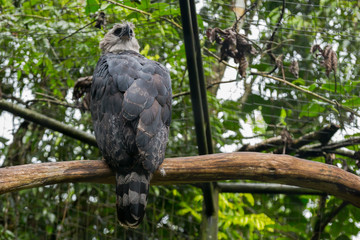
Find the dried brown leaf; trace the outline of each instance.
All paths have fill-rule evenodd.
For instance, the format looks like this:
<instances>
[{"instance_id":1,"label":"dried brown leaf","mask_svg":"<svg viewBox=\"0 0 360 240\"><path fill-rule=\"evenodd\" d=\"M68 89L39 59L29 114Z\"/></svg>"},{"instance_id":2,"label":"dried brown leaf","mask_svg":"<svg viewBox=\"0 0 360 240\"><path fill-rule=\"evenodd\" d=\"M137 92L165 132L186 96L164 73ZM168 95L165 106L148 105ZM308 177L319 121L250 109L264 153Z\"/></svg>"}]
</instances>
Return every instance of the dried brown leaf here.
<instances>
[{"instance_id":1,"label":"dried brown leaf","mask_svg":"<svg viewBox=\"0 0 360 240\"><path fill-rule=\"evenodd\" d=\"M332 70L333 72L334 70L334 74L336 74L336 70L338 62L337 60L337 56L335 52L333 50L331 45L327 45L324 49L323 54L322 54L324 58L324 63L323 63L326 69L326 74L328 77Z\"/></svg>"},{"instance_id":2,"label":"dried brown leaf","mask_svg":"<svg viewBox=\"0 0 360 240\"><path fill-rule=\"evenodd\" d=\"M243 52L242 56L243 55L247 54L246 55L250 54L252 55L256 55L258 52L246 38L245 36L241 34L237 34L237 48L239 52Z\"/></svg>"},{"instance_id":3,"label":"dried brown leaf","mask_svg":"<svg viewBox=\"0 0 360 240\"><path fill-rule=\"evenodd\" d=\"M82 109L87 110L89 109L90 97L90 92L92 81L92 76L86 76L88 77L83 77L78 79L75 84L73 92L73 99L76 100L77 105L81 107ZM82 98L82 100L80 103L80 99Z\"/></svg>"},{"instance_id":4,"label":"dried brown leaf","mask_svg":"<svg viewBox=\"0 0 360 240\"><path fill-rule=\"evenodd\" d=\"M281 135L280 133L282 139L284 142L289 144L292 143L292 138L289 132L286 128L284 128L281 133Z\"/></svg>"},{"instance_id":5,"label":"dried brown leaf","mask_svg":"<svg viewBox=\"0 0 360 240\"><path fill-rule=\"evenodd\" d=\"M280 69L283 68L283 59L282 61L283 55L279 55L275 60L275 62L276 66Z\"/></svg>"},{"instance_id":6,"label":"dried brown leaf","mask_svg":"<svg viewBox=\"0 0 360 240\"><path fill-rule=\"evenodd\" d=\"M239 73L242 77L246 77L246 70L248 66L248 62L245 56L243 56L240 60L238 69Z\"/></svg>"},{"instance_id":7,"label":"dried brown leaf","mask_svg":"<svg viewBox=\"0 0 360 240\"><path fill-rule=\"evenodd\" d=\"M228 28L224 30L219 28L209 28L206 32L208 39L212 42L216 41L217 43L221 45L220 54L220 61L228 59L229 57L234 59L235 63L239 63L239 67L238 67L240 75L244 77L246 74L246 69L248 66L248 62L246 58L247 55L255 55L258 53L256 50L244 35L237 33L234 28Z\"/></svg>"},{"instance_id":8,"label":"dried brown leaf","mask_svg":"<svg viewBox=\"0 0 360 240\"><path fill-rule=\"evenodd\" d=\"M316 51L318 51L322 53L322 50L320 46L321 45L315 44L311 46L310 51L313 55Z\"/></svg>"},{"instance_id":9,"label":"dried brown leaf","mask_svg":"<svg viewBox=\"0 0 360 240\"><path fill-rule=\"evenodd\" d=\"M95 28L97 28L101 29L102 26L105 27L106 23L105 13L104 12L100 12L97 17L95 24Z\"/></svg>"},{"instance_id":10,"label":"dried brown leaf","mask_svg":"<svg viewBox=\"0 0 360 240\"><path fill-rule=\"evenodd\" d=\"M290 68L290 72L296 77L294 78L299 78L299 67L298 62L297 60L293 60L291 63Z\"/></svg>"},{"instance_id":11,"label":"dried brown leaf","mask_svg":"<svg viewBox=\"0 0 360 240\"><path fill-rule=\"evenodd\" d=\"M223 42L221 38L223 37L220 37L226 35L226 34L222 29L216 28L210 28L206 30L206 34L210 42L214 42L214 41L219 44L222 44Z\"/></svg>"},{"instance_id":12,"label":"dried brown leaf","mask_svg":"<svg viewBox=\"0 0 360 240\"><path fill-rule=\"evenodd\" d=\"M210 28L206 30L206 34L208 39L209 39L210 42L214 42L215 40L215 28Z\"/></svg>"}]
</instances>

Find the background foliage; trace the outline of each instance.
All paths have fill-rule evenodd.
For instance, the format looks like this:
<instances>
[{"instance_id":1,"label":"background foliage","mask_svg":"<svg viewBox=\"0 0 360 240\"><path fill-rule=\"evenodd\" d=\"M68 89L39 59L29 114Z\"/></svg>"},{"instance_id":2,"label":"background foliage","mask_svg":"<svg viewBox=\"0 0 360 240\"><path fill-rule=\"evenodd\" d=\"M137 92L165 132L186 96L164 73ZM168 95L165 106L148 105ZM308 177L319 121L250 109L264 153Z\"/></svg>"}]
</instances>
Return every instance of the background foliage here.
<instances>
[{"instance_id":1,"label":"background foliage","mask_svg":"<svg viewBox=\"0 0 360 240\"><path fill-rule=\"evenodd\" d=\"M78 78L91 75L100 55L98 44L106 30L93 27L99 10L106 14L107 28L124 19L134 22L137 27L135 31L141 46L143 55L163 63L170 69L174 94L185 93L174 98L171 131L166 157L197 155L189 91L186 59L181 29L173 23L181 24L178 2L168 1L118 1L123 4L149 13L145 14L104 1L93 0L81 1L43 1L1 0L0 17L0 62L1 92L3 98L88 132L92 132L90 114L79 109L72 97L73 86ZM152 186L146 220L136 231L125 231L116 223L114 211L115 196L113 186L92 184L62 184L26 190L1 196L0 239L111 239L120 238L139 239L198 239L201 219L202 199L201 189L188 185L162 187ZM348 139L358 139L358 118L352 114L271 79L252 74L257 71L267 72L274 68L274 63L266 53L251 57L246 79L237 77L234 69L218 62L216 58L203 51L204 68L207 84L212 86L208 92L213 140L216 152L236 151L247 144L254 144L273 137L280 137L285 128L294 139L330 124L340 125L340 130L331 140L337 142ZM301 1L287 2L281 22L273 43L273 54L282 55L286 80L358 111L359 105L359 6L357 1ZM219 239L310 239L322 223L330 218L321 234L321 239L350 239L359 234L360 220L360 210L333 197L230 193L221 193L219 197ZM0 137L2 155L0 163L5 166L31 163L101 158L98 149L71 138L2 112L4 134ZM283 2L275 0L263 1L257 0L257 6L247 13L241 32L264 50L280 18ZM207 28L218 27L224 29L232 26L235 20L230 4L219 1L198 1L197 5L201 44L219 56L219 46L208 41L205 33ZM323 47L330 43L338 56L337 91L334 91L334 73L327 77L321 62L310 53L310 47L316 43ZM353 143L340 150L350 154L332 156L332 164L359 175L359 162L354 153L358 152L358 145ZM293 59L299 62L299 78L295 78L288 70ZM324 162L327 155L321 153L308 159ZM275 151L279 146L267 146L265 152ZM281 70L277 69L272 75L282 77ZM247 6L251 6L255 1L247 1ZM290 151L286 153L297 155L297 151ZM340 210L334 215L334 209Z\"/></svg>"}]
</instances>

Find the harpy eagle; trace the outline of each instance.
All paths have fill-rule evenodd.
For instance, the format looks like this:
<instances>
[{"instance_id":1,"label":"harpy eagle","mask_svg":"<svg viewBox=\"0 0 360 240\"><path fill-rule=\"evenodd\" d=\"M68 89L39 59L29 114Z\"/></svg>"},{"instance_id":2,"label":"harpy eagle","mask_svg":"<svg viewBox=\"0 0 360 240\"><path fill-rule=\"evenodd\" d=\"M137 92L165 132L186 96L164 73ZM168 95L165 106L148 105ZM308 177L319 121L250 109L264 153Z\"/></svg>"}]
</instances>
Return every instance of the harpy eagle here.
<instances>
[{"instance_id":1,"label":"harpy eagle","mask_svg":"<svg viewBox=\"0 0 360 240\"><path fill-rule=\"evenodd\" d=\"M171 118L171 105L172 95L170 75L167 69L159 63L148 59L139 53L139 44L135 38L134 27L132 23L125 22L120 24L115 24L100 43L102 54L95 69L92 82L90 107L95 135L97 143L107 164L116 174L117 216L120 224L126 227L137 227L144 217L147 200L150 179L163 161L168 137Z\"/></svg>"}]
</instances>

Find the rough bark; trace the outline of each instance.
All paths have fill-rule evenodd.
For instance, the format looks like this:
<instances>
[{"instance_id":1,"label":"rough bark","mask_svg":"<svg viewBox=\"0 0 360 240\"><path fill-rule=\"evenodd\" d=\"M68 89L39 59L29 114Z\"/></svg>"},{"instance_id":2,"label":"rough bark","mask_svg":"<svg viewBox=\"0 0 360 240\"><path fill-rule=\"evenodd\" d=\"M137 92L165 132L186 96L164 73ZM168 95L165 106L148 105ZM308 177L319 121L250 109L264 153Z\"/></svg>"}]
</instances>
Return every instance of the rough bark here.
<instances>
[{"instance_id":1,"label":"rough bark","mask_svg":"<svg viewBox=\"0 0 360 240\"><path fill-rule=\"evenodd\" d=\"M215 154L190 157L183 157L167 159L166 158L162 166L166 172L166 176L162 176L157 172L152 181L153 184L171 184L205 182L236 179L247 179L260 181L286 184L318 190L338 197L353 204L355 206L360 207L360 177L354 175L334 166L312 161L305 160L286 155L282 155L246 152L239 153ZM50 163L33 164L3 168L0 169L0 193L2 193L51 184L70 182L84 182L113 183L114 179L113 174L103 161L99 161L84 160L82 161L74 161Z\"/></svg>"}]
</instances>

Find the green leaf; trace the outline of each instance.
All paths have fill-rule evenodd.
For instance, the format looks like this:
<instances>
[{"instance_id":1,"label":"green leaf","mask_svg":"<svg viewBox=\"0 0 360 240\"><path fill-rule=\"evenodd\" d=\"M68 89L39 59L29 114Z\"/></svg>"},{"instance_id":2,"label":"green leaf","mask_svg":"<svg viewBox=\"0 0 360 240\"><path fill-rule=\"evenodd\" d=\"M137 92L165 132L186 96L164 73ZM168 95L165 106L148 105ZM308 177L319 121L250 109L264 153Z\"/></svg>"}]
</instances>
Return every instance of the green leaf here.
<instances>
[{"instance_id":1,"label":"green leaf","mask_svg":"<svg viewBox=\"0 0 360 240\"><path fill-rule=\"evenodd\" d=\"M28 75L30 71L30 69L28 63L26 63L23 67L23 71Z\"/></svg>"},{"instance_id":2,"label":"green leaf","mask_svg":"<svg viewBox=\"0 0 360 240\"><path fill-rule=\"evenodd\" d=\"M285 126L287 125L285 121L285 119L287 115L286 110L283 108L281 108L280 119L280 123Z\"/></svg>"},{"instance_id":3,"label":"green leaf","mask_svg":"<svg viewBox=\"0 0 360 240\"><path fill-rule=\"evenodd\" d=\"M98 1L96 0L86 0L86 4L85 11L86 15L89 15L91 13L95 13L100 7L100 5Z\"/></svg>"},{"instance_id":4,"label":"green leaf","mask_svg":"<svg viewBox=\"0 0 360 240\"><path fill-rule=\"evenodd\" d=\"M21 79L22 71L21 70L17 70L17 80L19 81Z\"/></svg>"},{"instance_id":5,"label":"green leaf","mask_svg":"<svg viewBox=\"0 0 360 240\"><path fill-rule=\"evenodd\" d=\"M350 238L344 234L340 235L340 236L335 239L337 240L350 240Z\"/></svg>"},{"instance_id":6,"label":"green leaf","mask_svg":"<svg viewBox=\"0 0 360 240\"><path fill-rule=\"evenodd\" d=\"M254 206L255 202L255 201L252 194L248 193L244 194L243 195L250 204L252 206Z\"/></svg>"},{"instance_id":7,"label":"green leaf","mask_svg":"<svg viewBox=\"0 0 360 240\"><path fill-rule=\"evenodd\" d=\"M319 86L315 83L314 83L310 85L308 89L309 91L313 91Z\"/></svg>"},{"instance_id":8,"label":"green leaf","mask_svg":"<svg viewBox=\"0 0 360 240\"><path fill-rule=\"evenodd\" d=\"M106 9L110 7L111 7L115 6L111 3L107 2L101 2L101 8L98 10L103 11Z\"/></svg>"},{"instance_id":9,"label":"green leaf","mask_svg":"<svg viewBox=\"0 0 360 240\"><path fill-rule=\"evenodd\" d=\"M347 106L352 108L355 107L359 107L360 105L360 98L356 96L357 97L353 97L343 103L344 106Z\"/></svg>"},{"instance_id":10,"label":"green leaf","mask_svg":"<svg viewBox=\"0 0 360 240\"><path fill-rule=\"evenodd\" d=\"M301 78L299 78L291 82L294 84L297 85L305 85L305 80Z\"/></svg>"},{"instance_id":11,"label":"green leaf","mask_svg":"<svg viewBox=\"0 0 360 240\"><path fill-rule=\"evenodd\" d=\"M319 113L323 112L326 108L318 104L314 103L309 103L311 104L307 104L302 107L302 110L299 116L300 117L315 117L319 115Z\"/></svg>"},{"instance_id":12,"label":"green leaf","mask_svg":"<svg viewBox=\"0 0 360 240\"><path fill-rule=\"evenodd\" d=\"M151 5L150 0L141 0L141 4L136 6L138 7L137 8L141 10L148 11L150 6Z\"/></svg>"},{"instance_id":13,"label":"green leaf","mask_svg":"<svg viewBox=\"0 0 360 240\"><path fill-rule=\"evenodd\" d=\"M0 135L0 142L4 144L10 140L4 137L1 137Z\"/></svg>"},{"instance_id":14,"label":"green leaf","mask_svg":"<svg viewBox=\"0 0 360 240\"><path fill-rule=\"evenodd\" d=\"M47 225L46 228L47 235L48 234L52 234L53 232L53 227L51 225Z\"/></svg>"}]
</instances>

